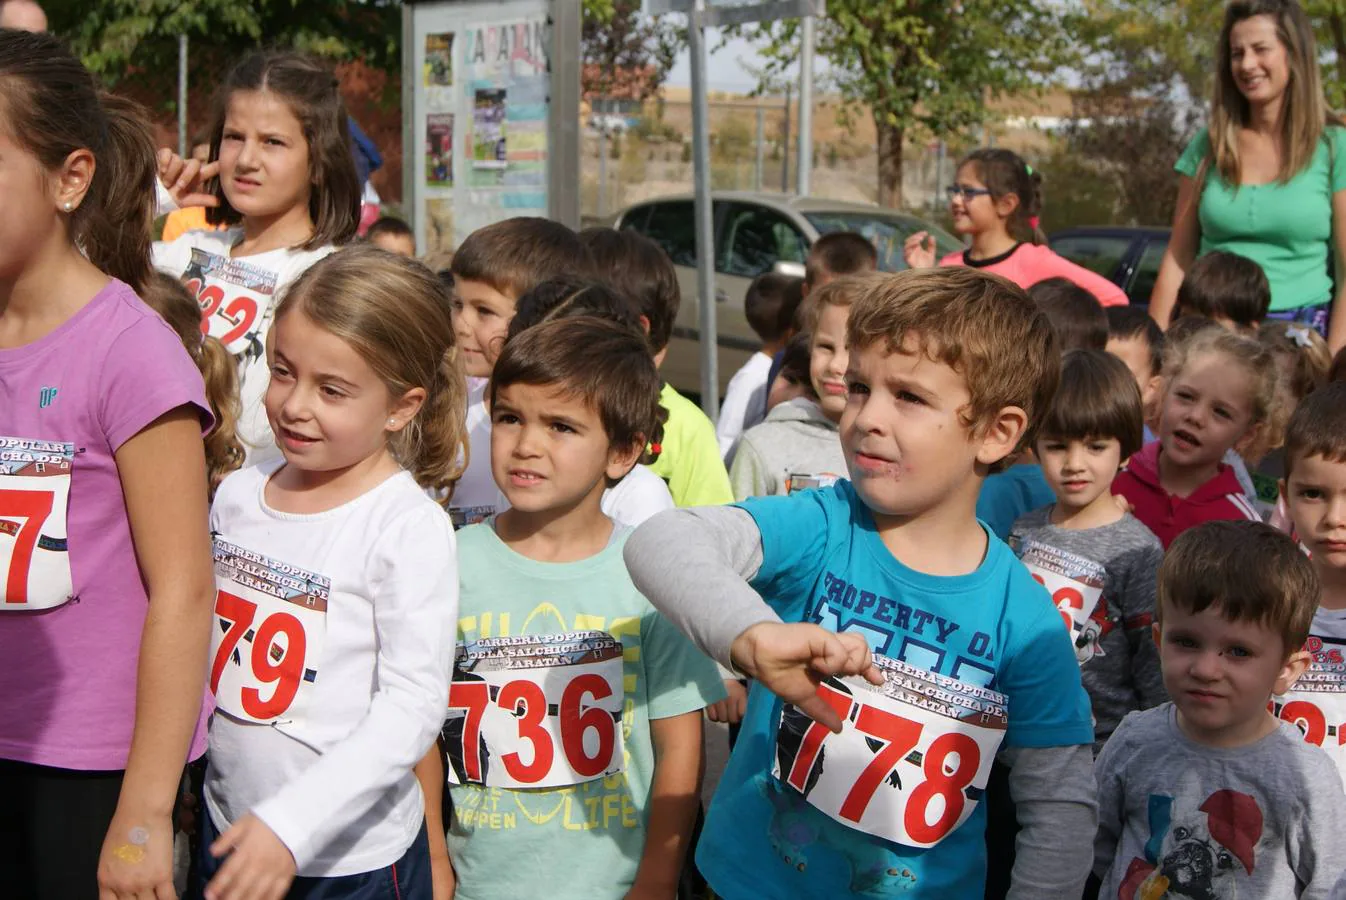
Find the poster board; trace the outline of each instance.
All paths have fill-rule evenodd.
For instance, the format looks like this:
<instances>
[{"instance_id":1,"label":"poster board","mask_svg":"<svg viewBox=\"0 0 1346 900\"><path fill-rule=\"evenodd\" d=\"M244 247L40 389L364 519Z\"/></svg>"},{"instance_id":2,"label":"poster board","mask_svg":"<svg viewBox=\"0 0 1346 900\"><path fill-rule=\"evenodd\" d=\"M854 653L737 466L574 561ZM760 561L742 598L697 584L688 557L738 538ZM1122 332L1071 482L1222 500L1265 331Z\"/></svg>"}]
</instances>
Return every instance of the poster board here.
<instances>
[{"instance_id":1,"label":"poster board","mask_svg":"<svg viewBox=\"0 0 1346 900\"><path fill-rule=\"evenodd\" d=\"M516 216L544 216L578 226L578 192L578 186L579 90L578 4L563 13L564 0L445 0L404 5L403 38L404 158L404 199L421 257L455 249L469 233L485 225Z\"/></svg>"}]
</instances>

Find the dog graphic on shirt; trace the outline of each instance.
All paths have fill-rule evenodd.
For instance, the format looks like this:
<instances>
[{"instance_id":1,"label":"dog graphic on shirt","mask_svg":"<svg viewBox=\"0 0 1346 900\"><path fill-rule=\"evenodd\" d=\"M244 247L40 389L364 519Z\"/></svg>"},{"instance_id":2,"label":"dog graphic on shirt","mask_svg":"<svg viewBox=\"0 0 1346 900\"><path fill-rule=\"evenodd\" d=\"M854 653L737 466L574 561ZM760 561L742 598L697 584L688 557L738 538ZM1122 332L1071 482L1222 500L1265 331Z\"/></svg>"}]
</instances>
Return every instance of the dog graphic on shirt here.
<instances>
[{"instance_id":1,"label":"dog graphic on shirt","mask_svg":"<svg viewBox=\"0 0 1346 900\"><path fill-rule=\"evenodd\" d=\"M1255 797L1229 789L1217 790L1197 804L1189 791L1180 786L1176 796L1151 795L1147 803L1151 836L1144 847L1145 858L1133 858L1119 889L1119 900L1231 900L1240 896L1239 883L1254 872L1256 847L1262 835L1264 818Z\"/></svg>"}]
</instances>

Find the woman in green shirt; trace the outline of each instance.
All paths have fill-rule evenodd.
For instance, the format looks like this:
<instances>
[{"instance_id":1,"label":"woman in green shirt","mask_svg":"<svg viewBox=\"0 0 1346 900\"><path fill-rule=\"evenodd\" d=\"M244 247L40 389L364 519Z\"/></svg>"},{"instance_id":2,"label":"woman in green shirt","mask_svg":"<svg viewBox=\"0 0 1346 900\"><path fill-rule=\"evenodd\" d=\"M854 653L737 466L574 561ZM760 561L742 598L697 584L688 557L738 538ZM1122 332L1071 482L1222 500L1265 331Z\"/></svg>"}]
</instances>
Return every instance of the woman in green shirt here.
<instances>
[{"instance_id":1,"label":"woman in green shirt","mask_svg":"<svg viewBox=\"0 0 1346 900\"><path fill-rule=\"evenodd\" d=\"M1337 256L1336 272L1346 276L1341 260L1346 253L1346 128L1328 109L1319 78L1316 45L1309 20L1296 0L1235 0L1228 5L1217 49L1218 68L1209 126L1197 134L1174 167L1180 174L1178 200L1171 239L1150 301L1150 314L1166 328L1185 272L1197 256L1218 249L1246 256L1262 265L1272 289L1271 316L1309 323L1325 334L1334 352L1346 343L1346 314L1340 311L1346 292L1346 277L1333 284L1328 254Z\"/></svg>"}]
</instances>

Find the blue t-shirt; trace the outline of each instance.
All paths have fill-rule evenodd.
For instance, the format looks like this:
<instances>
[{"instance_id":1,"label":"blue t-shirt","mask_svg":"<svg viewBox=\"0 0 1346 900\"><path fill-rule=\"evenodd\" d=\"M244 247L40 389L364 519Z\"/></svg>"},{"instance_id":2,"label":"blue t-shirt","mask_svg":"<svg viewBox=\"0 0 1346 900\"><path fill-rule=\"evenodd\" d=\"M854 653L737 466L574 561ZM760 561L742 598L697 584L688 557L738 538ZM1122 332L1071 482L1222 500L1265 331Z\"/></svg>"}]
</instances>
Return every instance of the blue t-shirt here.
<instances>
[{"instance_id":1,"label":"blue t-shirt","mask_svg":"<svg viewBox=\"0 0 1346 900\"><path fill-rule=\"evenodd\" d=\"M902 565L881 542L871 515L847 480L832 487L784 497L755 498L740 505L754 517L761 534L764 560L752 585L786 622L815 622L831 630L864 633L874 652L1008 696L1008 727L1004 746L1039 747L1093 743L1089 703L1069 637L1047 595L1002 541L989 536L986 557L973 573L956 577L928 576ZM985 877L985 807L979 803L970 818L932 848L918 849L886 841L839 824L770 775L782 701L754 683L738 740L714 799L697 855L697 863L717 894L729 900L792 900L798 898L917 896L955 900L982 897Z\"/></svg>"},{"instance_id":2,"label":"blue t-shirt","mask_svg":"<svg viewBox=\"0 0 1346 900\"><path fill-rule=\"evenodd\" d=\"M988 476L982 484L975 513L1002 541L1007 540L1015 521L1024 514L1055 502L1056 498L1046 481L1040 463L1014 465L1005 471Z\"/></svg>"}]
</instances>

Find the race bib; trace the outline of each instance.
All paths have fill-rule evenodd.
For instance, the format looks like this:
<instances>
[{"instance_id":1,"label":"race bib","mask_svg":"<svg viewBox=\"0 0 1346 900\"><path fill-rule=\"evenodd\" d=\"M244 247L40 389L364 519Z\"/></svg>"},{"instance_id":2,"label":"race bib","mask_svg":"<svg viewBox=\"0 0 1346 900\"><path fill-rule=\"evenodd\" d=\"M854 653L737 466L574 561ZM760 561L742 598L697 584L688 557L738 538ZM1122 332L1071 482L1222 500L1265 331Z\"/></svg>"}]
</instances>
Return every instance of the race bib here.
<instances>
[{"instance_id":1,"label":"race bib","mask_svg":"<svg viewBox=\"0 0 1346 900\"><path fill-rule=\"evenodd\" d=\"M843 731L835 735L790 704L782 706L772 775L803 795L807 802L839 823L892 842L918 848L935 847L972 814L986 787L993 761L1007 726L1005 696L875 654L874 662L886 677L885 685L877 687L858 677L829 678L818 686L818 694L843 720Z\"/></svg>"},{"instance_id":2,"label":"race bib","mask_svg":"<svg viewBox=\"0 0 1346 900\"><path fill-rule=\"evenodd\" d=\"M1288 693L1273 697L1271 707L1273 715L1296 726L1303 732L1306 741L1323 749L1332 757L1344 779L1346 779L1346 667L1339 663L1313 662Z\"/></svg>"},{"instance_id":3,"label":"race bib","mask_svg":"<svg viewBox=\"0 0 1346 900\"><path fill-rule=\"evenodd\" d=\"M329 579L217 539L213 547L217 592L212 635L210 686L219 708L238 719L263 724L303 725L307 715L323 649L330 584Z\"/></svg>"},{"instance_id":4,"label":"race bib","mask_svg":"<svg viewBox=\"0 0 1346 900\"><path fill-rule=\"evenodd\" d=\"M481 523L496 513L496 508L492 505L464 507L450 507L449 513L453 527L456 530L472 525Z\"/></svg>"},{"instance_id":5,"label":"race bib","mask_svg":"<svg viewBox=\"0 0 1346 900\"><path fill-rule=\"evenodd\" d=\"M808 474L799 473L788 475L786 479L786 494L792 494L800 491L832 487L842 476L831 473Z\"/></svg>"},{"instance_id":6,"label":"race bib","mask_svg":"<svg viewBox=\"0 0 1346 900\"><path fill-rule=\"evenodd\" d=\"M2 611L24 611L50 609L65 604L73 596L73 584L69 559L67 526L70 483L75 449L73 444L5 437L0 437L0 572L5 588Z\"/></svg>"},{"instance_id":7,"label":"race bib","mask_svg":"<svg viewBox=\"0 0 1346 900\"><path fill-rule=\"evenodd\" d=\"M475 784L512 789L565 787L591 781L623 771L624 759L621 721L624 701L622 644L605 631L586 631L556 635L482 639L459 646L443 735L450 763L447 775L450 785Z\"/></svg>"},{"instance_id":8,"label":"race bib","mask_svg":"<svg viewBox=\"0 0 1346 900\"><path fill-rule=\"evenodd\" d=\"M277 282L277 273L243 261L193 248L190 262L183 276L184 283L196 298L201 308L203 333L218 339L231 354L248 358L260 358L265 354L260 329L270 313Z\"/></svg>"},{"instance_id":9,"label":"race bib","mask_svg":"<svg viewBox=\"0 0 1346 900\"><path fill-rule=\"evenodd\" d=\"M1022 562L1036 581L1047 589L1069 632L1072 643L1076 643L1102 597L1106 576L1106 568L1093 560L1029 539L1020 542L1019 553Z\"/></svg>"}]
</instances>

